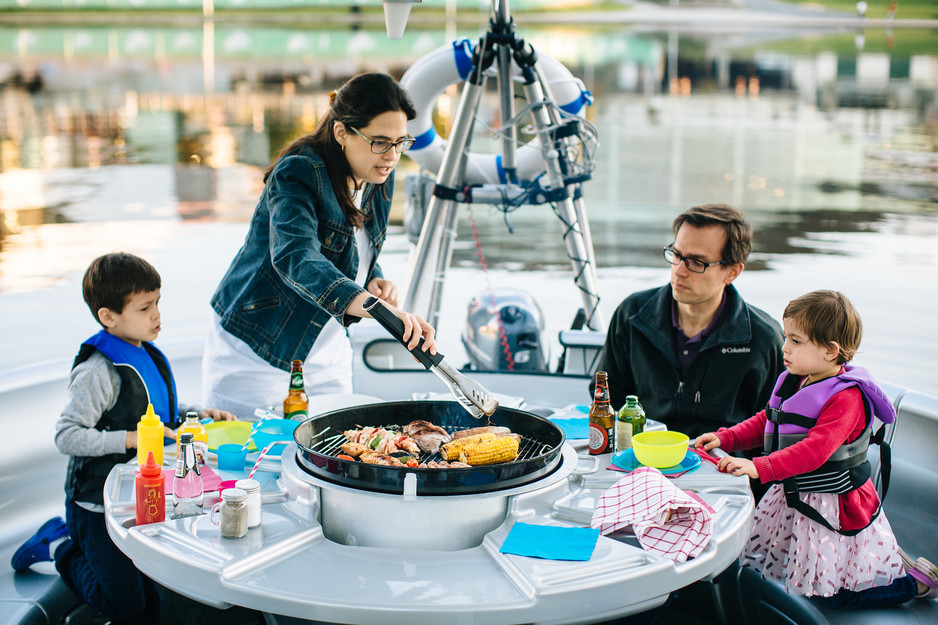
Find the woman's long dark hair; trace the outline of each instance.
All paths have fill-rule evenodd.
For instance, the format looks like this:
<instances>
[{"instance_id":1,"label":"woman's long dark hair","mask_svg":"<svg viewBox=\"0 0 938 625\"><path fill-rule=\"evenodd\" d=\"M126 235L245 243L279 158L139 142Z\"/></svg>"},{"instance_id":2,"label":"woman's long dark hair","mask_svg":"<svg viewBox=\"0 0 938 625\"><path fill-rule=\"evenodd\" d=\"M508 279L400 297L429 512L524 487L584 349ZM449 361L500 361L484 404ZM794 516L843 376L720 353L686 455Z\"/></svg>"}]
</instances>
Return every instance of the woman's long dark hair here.
<instances>
[{"instance_id":1,"label":"woman's long dark hair","mask_svg":"<svg viewBox=\"0 0 938 625\"><path fill-rule=\"evenodd\" d=\"M336 121L357 129L368 126L375 117L388 111L401 111L405 113L407 120L413 120L417 113L409 95L395 79L385 73L367 73L353 77L336 91L331 93L329 110L321 119L313 132L294 141L281 150L275 161L264 173L265 184L277 162L285 156L309 145L323 158L338 201L350 223L356 227L362 227L366 214L355 206L349 183L353 173L339 143L335 139L333 129ZM390 190L384 190L385 182L379 186L385 197L390 197ZM366 205L367 198L363 198L362 206Z\"/></svg>"}]
</instances>

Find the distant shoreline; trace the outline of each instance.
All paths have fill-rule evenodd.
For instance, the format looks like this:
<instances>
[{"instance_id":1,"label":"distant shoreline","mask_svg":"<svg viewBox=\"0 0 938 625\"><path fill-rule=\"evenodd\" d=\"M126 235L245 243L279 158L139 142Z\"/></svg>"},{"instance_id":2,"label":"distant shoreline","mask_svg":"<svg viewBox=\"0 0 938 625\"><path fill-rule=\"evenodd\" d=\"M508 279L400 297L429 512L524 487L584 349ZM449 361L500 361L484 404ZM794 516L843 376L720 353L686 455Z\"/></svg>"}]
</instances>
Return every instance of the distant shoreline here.
<instances>
[{"instance_id":1,"label":"distant shoreline","mask_svg":"<svg viewBox=\"0 0 938 625\"><path fill-rule=\"evenodd\" d=\"M815 15L726 7L668 7L639 3L633 7L614 10L583 10L515 12L516 21L526 24L549 25L621 25L652 26L696 30L730 30L742 27L766 29L869 28L938 28L938 19L900 19L868 18L831 12ZM107 11L92 9L0 9L0 25L36 25L84 26L127 24L186 24L201 23L206 20L200 9L148 9ZM379 6L367 6L355 11L333 7L314 7L301 11L294 9L220 9L209 19L218 24L278 25L283 24L332 24L355 25L377 28L384 26L383 9ZM421 7L411 12L407 27L418 29L452 23L460 25L478 23L488 15L483 11L461 10L452 18L440 10Z\"/></svg>"}]
</instances>

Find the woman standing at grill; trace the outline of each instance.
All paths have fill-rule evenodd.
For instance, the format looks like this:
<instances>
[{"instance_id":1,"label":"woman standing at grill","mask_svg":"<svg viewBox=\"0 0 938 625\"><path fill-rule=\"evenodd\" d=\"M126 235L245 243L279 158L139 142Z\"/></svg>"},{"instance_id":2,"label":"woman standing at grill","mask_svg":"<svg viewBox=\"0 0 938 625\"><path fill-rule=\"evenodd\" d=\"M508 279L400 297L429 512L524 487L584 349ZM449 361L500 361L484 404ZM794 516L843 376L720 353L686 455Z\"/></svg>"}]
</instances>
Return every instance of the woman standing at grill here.
<instances>
[{"instance_id":1,"label":"woman standing at grill","mask_svg":"<svg viewBox=\"0 0 938 625\"><path fill-rule=\"evenodd\" d=\"M249 418L256 408L280 405L288 385L291 360L303 360L307 394L352 392L352 352L345 328L368 314L361 306L370 295L375 295L404 323L404 337L412 349L423 335L425 352L436 353L433 328L421 317L397 309L397 285L385 279L376 260L385 239L394 180L393 171L402 153L411 147L414 139L407 134L407 122L417 115L406 91L389 75L378 73L357 75L330 96L330 107L312 133L288 144L264 174L265 186L253 216L246 239L210 301L214 310L203 360L203 396L215 406Z\"/></svg>"}]
</instances>

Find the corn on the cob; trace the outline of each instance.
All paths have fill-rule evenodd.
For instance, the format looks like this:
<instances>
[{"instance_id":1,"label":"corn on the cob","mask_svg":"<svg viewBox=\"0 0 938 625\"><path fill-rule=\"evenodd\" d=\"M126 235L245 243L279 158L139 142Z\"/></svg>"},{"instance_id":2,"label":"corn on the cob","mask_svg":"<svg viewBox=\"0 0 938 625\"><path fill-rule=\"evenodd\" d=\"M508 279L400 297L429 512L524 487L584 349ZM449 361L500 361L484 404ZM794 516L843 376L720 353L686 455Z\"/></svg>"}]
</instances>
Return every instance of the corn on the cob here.
<instances>
[{"instance_id":1,"label":"corn on the cob","mask_svg":"<svg viewBox=\"0 0 938 625\"><path fill-rule=\"evenodd\" d=\"M448 461L459 460L460 454L466 446L475 444L483 441L494 440L497 436L492 433L484 433L476 435L460 438L444 444L441 448L440 452L444 459Z\"/></svg>"},{"instance_id":2,"label":"corn on the cob","mask_svg":"<svg viewBox=\"0 0 938 625\"><path fill-rule=\"evenodd\" d=\"M519 442L518 438L511 436L503 436L488 440L480 441L463 448L460 457L461 461L473 466L494 464L512 461L518 456Z\"/></svg>"}]
</instances>

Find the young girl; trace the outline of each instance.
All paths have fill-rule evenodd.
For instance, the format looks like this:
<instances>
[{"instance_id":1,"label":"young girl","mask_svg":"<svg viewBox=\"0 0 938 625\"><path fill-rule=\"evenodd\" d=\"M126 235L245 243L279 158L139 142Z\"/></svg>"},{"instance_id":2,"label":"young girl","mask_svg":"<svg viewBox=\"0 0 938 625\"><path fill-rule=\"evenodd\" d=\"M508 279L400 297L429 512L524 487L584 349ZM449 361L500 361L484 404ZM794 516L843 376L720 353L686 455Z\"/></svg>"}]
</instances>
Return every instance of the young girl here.
<instances>
[{"instance_id":1,"label":"young girl","mask_svg":"<svg viewBox=\"0 0 938 625\"><path fill-rule=\"evenodd\" d=\"M938 569L922 557L913 563L898 546L870 476L870 464L864 459L875 416L889 424L896 416L891 402L864 369L847 364L859 348L862 332L861 319L847 298L836 291L811 292L790 302L783 313L785 368L776 384L767 408L736 426L701 435L694 444L708 450L719 446L727 452L762 446L765 454L754 459L723 457L718 469L773 484L757 506L751 537L741 557L741 564L761 571L763 577L784 581L789 592L826 598L831 606L840 609L886 607L918 598L938 597Z\"/></svg>"},{"instance_id":2,"label":"young girl","mask_svg":"<svg viewBox=\"0 0 938 625\"><path fill-rule=\"evenodd\" d=\"M423 318L397 309L397 286L384 278L377 260L385 238L394 183L393 171L402 155L415 141L407 132L407 122L417 115L406 91L390 76L379 72L356 75L331 95L330 104L314 131L288 145L264 175L265 185L243 245L210 301L214 310L203 360L203 390L206 398L236 414L252 418L256 408L279 405L287 391L292 359L304 360L305 390L310 394L352 392L352 351L345 327L370 314L362 306L371 295L377 296L402 321L411 349L424 337L423 350L435 353L434 330Z\"/></svg>"}]
</instances>

